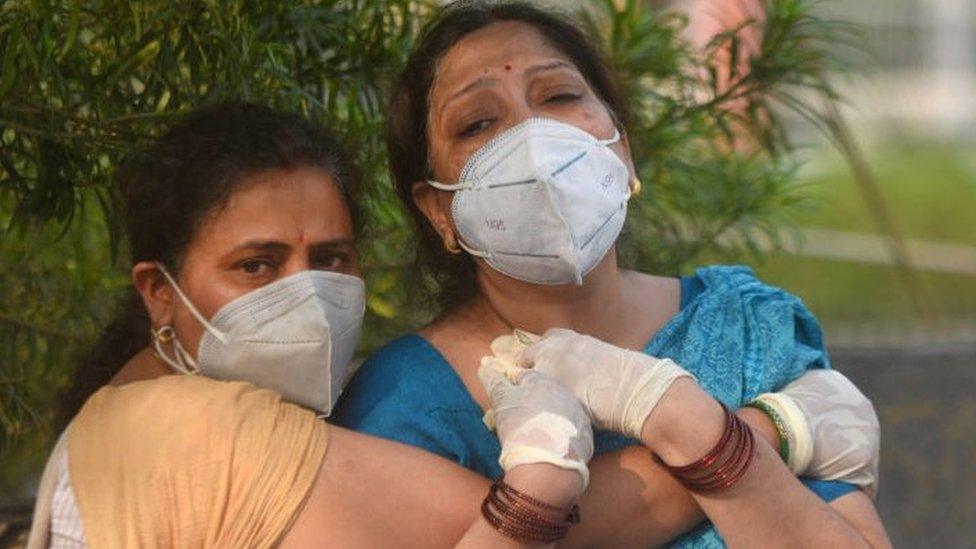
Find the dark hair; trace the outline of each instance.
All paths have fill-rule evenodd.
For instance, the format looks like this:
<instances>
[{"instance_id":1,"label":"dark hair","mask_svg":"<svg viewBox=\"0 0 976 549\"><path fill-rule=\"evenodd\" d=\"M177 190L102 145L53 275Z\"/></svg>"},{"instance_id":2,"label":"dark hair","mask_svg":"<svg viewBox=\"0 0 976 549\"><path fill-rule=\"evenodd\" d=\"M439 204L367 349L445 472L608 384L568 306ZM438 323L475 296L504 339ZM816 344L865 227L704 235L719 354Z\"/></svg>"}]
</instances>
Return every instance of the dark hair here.
<instances>
[{"instance_id":1,"label":"dark hair","mask_svg":"<svg viewBox=\"0 0 976 549\"><path fill-rule=\"evenodd\" d=\"M442 309L448 309L470 299L476 292L474 261L467 254L453 255L444 250L440 237L413 201L412 185L429 177L429 152L428 134L429 96L439 61L449 49L467 35L496 22L513 21L526 23L540 32L549 43L572 61L621 126L625 125L628 115L609 66L599 47L579 28L565 17L522 2L495 2L480 0L461 1L443 7L425 27L415 48L409 57L392 94L388 120L387 137L391 176L400 199L413 217L420 236L417 257L418 271L432 282L437 301Z\"/></svg>"},{"instance_id":2,"label":"dark hair","mask_svg":"<svg viewBox=\"0 0 976 549\"><path fill-rule=\"evenodd\" d=\"M124 217L132 262L159 261L175 274L179 272L186 251L206 217L223 206L247 176L266 170L302 167L319 167L330 173L342 190L347 206L354 207L350 194L358 184L359 177L338 141L326 130L296 115L281 113L260 105L229 103L205 108L188 115L144 150L131 155L118 172L117 183L123 193ZM79 362L70 385L63 393L56 423L63 429L89 396L108 381L134 356L149 344L150 320L138 295L133 288L122 304L118 316L103 332L95 344ZM353 211L354 223L360 217Z\"/></svg>"}]
</instances>

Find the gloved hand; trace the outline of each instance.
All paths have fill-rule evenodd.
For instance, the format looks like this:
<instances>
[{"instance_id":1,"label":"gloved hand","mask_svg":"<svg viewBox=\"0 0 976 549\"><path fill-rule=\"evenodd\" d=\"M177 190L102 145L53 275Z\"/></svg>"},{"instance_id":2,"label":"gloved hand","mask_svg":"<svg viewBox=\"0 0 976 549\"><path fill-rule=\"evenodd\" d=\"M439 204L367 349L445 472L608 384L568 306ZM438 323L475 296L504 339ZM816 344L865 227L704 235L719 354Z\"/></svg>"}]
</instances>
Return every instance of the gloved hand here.
<instances>
[{"instance_id":1,"label":"gloved hand","mask_svg":"<svg viewBox=\"0 0 976 549\"><path fill-rule=\"evenodd\" d=\"M519 465L538 463L548 463L562 468L578 471L582 482L581 493L588 486L589 476L587 464L593 454L593 435L590 419L576 398L556 382L540 372L528 370L506 373L504 366L492 357L485 357L477 373L489 396L491 408L483 419L489 428L496 430L502 448L499 463L506 472Z\"/></svg>"},{"instance_id":2,"label":"gloved hand","mask_svg":"<svg viewBox=\"0 0 976 549\"><path fill-rule=\"evenodd\" d=\"M542 339L524 349L516 359L517 366L544 373L570 390L589 413L596 427L620 432L639 439L645 421L671 385L677 378L694 376L669 359L661 360L641 353L620 348L570 330L553 329L546 332Z\"/></svg>"},{"instance_id":3,"label":"gloved hand","mask_svg":"<svg viewBox=\"0 0 976 549\"><path fill-rule=\"evenodd\" d=\"M835 370L810 370L777 393L765 393L756 399L772 407L784 421L789 443L790 457L788 464L794 473L825 480L839 480L860 486L871 498L876 494L878 479L880 436L879 420L871 403L845 376Z\"/></svg>"}]
</instances>

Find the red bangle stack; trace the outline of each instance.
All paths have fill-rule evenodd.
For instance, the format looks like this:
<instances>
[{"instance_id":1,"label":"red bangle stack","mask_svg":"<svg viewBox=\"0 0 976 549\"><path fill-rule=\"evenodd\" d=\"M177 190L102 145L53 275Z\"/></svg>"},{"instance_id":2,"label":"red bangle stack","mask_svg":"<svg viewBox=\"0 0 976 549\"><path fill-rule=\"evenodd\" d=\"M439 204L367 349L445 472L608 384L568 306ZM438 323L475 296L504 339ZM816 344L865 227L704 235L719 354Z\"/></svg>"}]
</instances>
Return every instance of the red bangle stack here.
<instances>
[{"instance_id":1,"label":"red bangle stack","mask_svg":"<svg viewBox=\"0 0 976 549\"><path fill-rule=\"evenodd\" d=\"M748 469L754 456L755 442L754 436L748 425L722 404L726 419L725 429L722 436L713 449L700 459L688 465L678 467L674 467L662 462L663 466L683 485L691 491L699 493L710 493L725 490L736 484L744 475Z\"/></svg>"},{"instance_id":2,"label":"red bangle stack","mask_svg":"<svg viewBox=\"0 0 976 549\"><path fill-rule=\"evenodd\" d=\"M482 505L482 513L487 522L494 528L506 536L521 542L530 543L552 543L565 537L570 527L580 521L578 506L574 505L570 512L563 519L555 518L565 514L564 510L531 497L498 480L491 487L487 496Z\"/></svg>"}]
</instances>

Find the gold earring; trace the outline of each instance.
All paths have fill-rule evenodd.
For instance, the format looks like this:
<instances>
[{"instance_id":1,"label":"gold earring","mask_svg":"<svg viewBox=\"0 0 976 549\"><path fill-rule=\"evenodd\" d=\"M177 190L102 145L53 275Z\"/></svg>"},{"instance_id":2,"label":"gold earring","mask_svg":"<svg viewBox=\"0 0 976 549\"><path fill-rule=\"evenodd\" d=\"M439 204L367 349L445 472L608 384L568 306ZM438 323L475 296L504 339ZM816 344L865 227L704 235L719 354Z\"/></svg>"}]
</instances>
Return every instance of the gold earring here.
<instances>
[{"instance_id":1,"label":"gold earring","mask_svg":"<svg viewBox=\"0 0 976 549\"><path fill-rule=\"evenodd\" d=\"M152 337L160 343L164 344L172 342L175 338L175 331L171 325L165 325L156 330L151 330Z\"/></svg>"},{"instance_id":2,"label":"gold earring","mask_svg":"<svg viewBox=\"0 0 976 549\"><path fill-rule=\"evenodd\" d=\"M456 235L451 231L447 231L444 240L444 247L449 253L453 255L459 255L462 251L458 243Z\"/></svg>"},{"instance_id":3,"label":"gold earring","mask_svg":"<svg viewBox=\"0 0 976 549\"><path fill-rule=\"evenodd\" d=\"M639 178L638 179L636 176L632 177L630 182L631 194L634 196L639 195L642 189L642 184Z\"/></svg>"}]
</instances>

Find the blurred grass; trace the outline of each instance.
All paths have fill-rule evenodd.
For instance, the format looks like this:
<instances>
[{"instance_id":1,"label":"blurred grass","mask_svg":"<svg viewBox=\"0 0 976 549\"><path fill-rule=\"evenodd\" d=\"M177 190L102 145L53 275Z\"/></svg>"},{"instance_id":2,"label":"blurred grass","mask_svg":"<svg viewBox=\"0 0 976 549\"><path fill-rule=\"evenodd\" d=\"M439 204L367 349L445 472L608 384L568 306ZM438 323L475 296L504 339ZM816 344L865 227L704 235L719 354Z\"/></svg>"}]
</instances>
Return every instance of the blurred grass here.
<instances>
[{"instance_id":1,"label":"blurred grass","mask_svg":"<svg viewBox=\"0 0 976 549\"><path fill-rule=\"evenodd\" d=\"M976 146L903 146L886 146L870 154L868 159L887 199L893 217L907 237L939 240L976 246ZM809 187L810 195L817 208L799 215L793 220L797 225L863 232L876 232L850 173L837 154L830 151L816 151L799 175Z\"/></svg>"},{"instance_id":2,"label":"blurred grass","mask_svg":"<svg viewBox=\"0 0 976 549\"><path fill-rule=\"evenodd\" d=\"M974 147L929 145L925 146L889 146L872 152L869 157L895 220L907 238L934 240L976 247L976 157ZM889 267L771 253L755 270L764 280L799 295L829 328L832 323L852 319L913 320L915 312L894 270ZM838 156L824 151L812 151L809 161L800 174L816 207L799 212L790 220L799 229L807 227L866 233L877 233L853 179ZM933 301L935 313L942 319L976 317L976 276L923 272L920 277Z\"/></svg>"}]
</instances>

